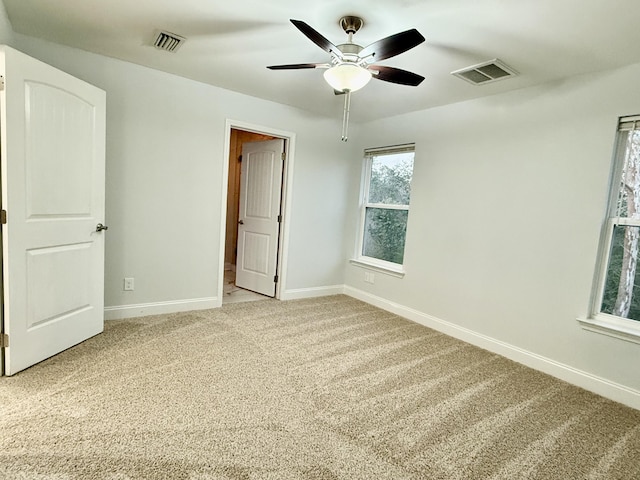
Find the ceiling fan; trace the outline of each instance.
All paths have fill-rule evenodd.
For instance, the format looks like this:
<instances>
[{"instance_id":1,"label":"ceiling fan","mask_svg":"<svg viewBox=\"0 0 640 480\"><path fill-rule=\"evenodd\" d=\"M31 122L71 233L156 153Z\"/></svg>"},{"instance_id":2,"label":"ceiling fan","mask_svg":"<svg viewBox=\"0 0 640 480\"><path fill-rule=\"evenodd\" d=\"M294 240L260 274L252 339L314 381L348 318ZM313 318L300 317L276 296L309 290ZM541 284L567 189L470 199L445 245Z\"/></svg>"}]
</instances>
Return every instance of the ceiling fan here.
<instances>
[{"instance_id":1,"label":"ceiling fan","mask_svg":"<svg viewBox=\"0 0 640 480\"><path fill-rule=\"evenodd\" d=\"M361 18L354 16L345 16L340 19L340 25L348 36L348 42L336 46L313 28L303 21L291 19L291 23L313 42L331 55L330 63L312 63L277 65L266 67L273 70L308 69L325 69L324 78L333 89L336 94L346 94L343 121L342 141L347 141L347 128L351 93L362 88L373 78L392 83L411 86L417 86L424 80L423 76L398 68L380 65L373 63L393 57L415 47L426 40L416 29L404 31L379 40L365 47L353 43L353 35L361 29L364 23Z\"/></svg>"}]
</instances>

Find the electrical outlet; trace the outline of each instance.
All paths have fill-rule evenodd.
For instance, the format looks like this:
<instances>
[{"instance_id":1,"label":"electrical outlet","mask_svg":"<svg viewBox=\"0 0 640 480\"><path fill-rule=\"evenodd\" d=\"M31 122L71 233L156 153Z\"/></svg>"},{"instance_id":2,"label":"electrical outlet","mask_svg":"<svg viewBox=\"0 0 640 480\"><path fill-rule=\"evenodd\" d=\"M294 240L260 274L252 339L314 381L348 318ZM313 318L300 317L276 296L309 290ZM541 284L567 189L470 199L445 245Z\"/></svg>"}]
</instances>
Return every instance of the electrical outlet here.
<instances>
[{"instance_id":1,"label":"electrical outlet","mask_svg":"<svg viewBox=\"0 0 640 480\"><path fill-rule=\"evenodd\" d=\"M123 290L126 291L133 291L134 289L134 278L132 277L125 277L124 280L124 286Z\"/></svg>"},{"instance_id":2,"label":"electrical outlet","mask_svg":"<svg viewBox=\"0 0 640 480\"><path fill-rule=\"evenodd\" d=\"M374 284L375 282L375 276L374 272L369 271L365 271L364 274L364 281L367 283Z\"/></svg>"}]
</instances>

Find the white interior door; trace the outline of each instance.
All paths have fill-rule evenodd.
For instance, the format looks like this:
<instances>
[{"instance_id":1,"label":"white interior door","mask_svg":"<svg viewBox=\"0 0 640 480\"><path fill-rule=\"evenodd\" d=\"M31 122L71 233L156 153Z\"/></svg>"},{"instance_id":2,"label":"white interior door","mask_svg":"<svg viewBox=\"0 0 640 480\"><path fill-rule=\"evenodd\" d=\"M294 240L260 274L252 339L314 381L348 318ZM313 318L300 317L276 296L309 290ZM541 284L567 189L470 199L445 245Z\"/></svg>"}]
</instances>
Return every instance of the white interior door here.
<instances>
[{"instance_id":1,"label":"white interior door","mask_svg":"<svg viewBox=\"0 0 640 480\"><path fill-rule=\"evenodd\" d=\"M236 285L271 297L275 296L279 230L278 218L280 214L284 149L284 139L256 142L243 143L242 153L237 254L236 275Z\"/></svg>"},{"instance_id":2,"label":"white interior door","mask_svg":"<svg viewBox=\"0 0 640 480\"><path fill-rule=\"evenodd\" d=\"M97 225L104 222L105 128L105 92L54 68L8 47L1 47L0 63L6 86L0 94L1 175L2 207L7 213L7 224L2 228L4 329L10 345L5 349L5 374L11 375L101 332L104 318L104 232L97 230Z\"/></svg>"}]
</instances>

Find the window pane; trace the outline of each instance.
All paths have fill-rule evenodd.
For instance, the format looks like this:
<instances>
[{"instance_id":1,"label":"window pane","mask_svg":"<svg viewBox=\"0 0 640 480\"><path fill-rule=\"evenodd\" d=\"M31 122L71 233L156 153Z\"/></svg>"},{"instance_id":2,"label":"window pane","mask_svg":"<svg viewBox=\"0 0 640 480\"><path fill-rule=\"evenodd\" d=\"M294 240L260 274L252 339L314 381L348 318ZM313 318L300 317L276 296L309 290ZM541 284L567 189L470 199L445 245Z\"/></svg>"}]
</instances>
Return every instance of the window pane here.
<instances>
[{"instance_id":1,"label":"window pane","mask_svg":"<svg viewBox=\"0 0 640 480\"><path fill-rule=\"evenodd\" d=\"M640 131L635 130L624 132L620 132L620 140L622 144L618 147L624 155L620 186L616 208L617 212L616 215L620 217L626 217L640 219Z\"/></svg>"},{"instance_id":2,"label":"window pane","mask_svg":"<svg viewBox=\"0 0 640 480\"><path fill-rule=\"evenodd\" d=\"M367 208L365 218L364 238L362 255L399 264L403 263L406 228L408 215L408 210L399 210L379 208Z\"/></svg>"},{"instance_id":3,"label":"window pane","mask_svg":"<svg viewBox=\"0 0 640 480\"><path fill-rule=\"evenodd\" d=\"M410 184L412 175L414 158L414 152L405 152L396 154L377 156L372 158L371 175L368 203L375 203L401 205L409 205L410 193Z\"/></svg>"},{"instance_id":4,"label":"window pane","mask_svg":"<svg viewBox=\"0 0 640 480\"><path fill-rule=\"evenodd\" d=\"M640 232L640 227L632 226L615 226L612 238L612 245L609 256L607 273L601 311L610 314L634 320L640 320L640 270L638 266L638 256Z\"/></svg>"}]
</instances>

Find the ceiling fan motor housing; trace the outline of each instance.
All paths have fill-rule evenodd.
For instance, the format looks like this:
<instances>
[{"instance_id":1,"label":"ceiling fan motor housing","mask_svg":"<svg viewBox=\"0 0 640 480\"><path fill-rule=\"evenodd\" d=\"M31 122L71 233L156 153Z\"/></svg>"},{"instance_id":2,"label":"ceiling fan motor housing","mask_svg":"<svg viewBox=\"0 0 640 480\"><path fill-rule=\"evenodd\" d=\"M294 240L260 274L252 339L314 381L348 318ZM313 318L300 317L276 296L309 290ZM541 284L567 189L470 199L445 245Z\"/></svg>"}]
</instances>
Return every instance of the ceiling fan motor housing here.
<instances>
[{"instance_id":1,"label":"ceiling fan motor housing","mask_svg":"<svg viewBox=\"0 0 640 480\"><path fill-rule=\"evenodd\" d=\"M354 43L347 43L338 45L337 46L340 51L347 56L352 55L356 57L357 59L357 56L363 48L363 47Z\"/></svg>"}]
</instances>

